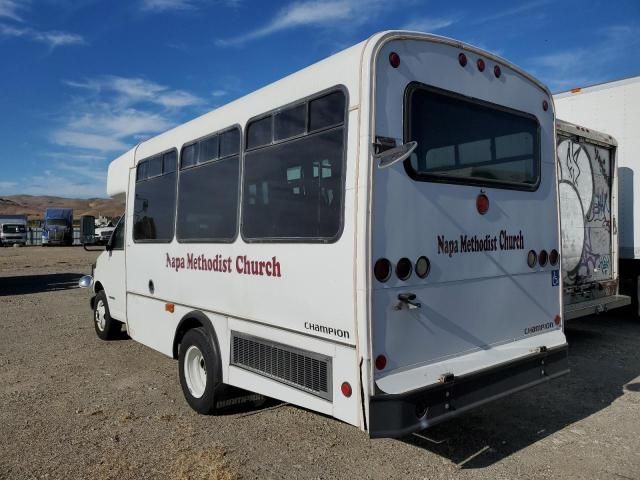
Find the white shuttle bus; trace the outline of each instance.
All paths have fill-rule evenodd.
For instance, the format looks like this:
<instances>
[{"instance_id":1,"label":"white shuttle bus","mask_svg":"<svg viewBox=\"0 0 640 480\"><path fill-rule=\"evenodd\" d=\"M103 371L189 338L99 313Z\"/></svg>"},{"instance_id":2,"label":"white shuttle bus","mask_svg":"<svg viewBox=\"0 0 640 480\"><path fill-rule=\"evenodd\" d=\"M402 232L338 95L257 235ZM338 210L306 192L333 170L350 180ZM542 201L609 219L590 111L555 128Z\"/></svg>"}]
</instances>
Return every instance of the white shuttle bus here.
<instances>
[{"instance_id":1,"label":"white shuttle bus","mask_svg":"<svg viewBox=\"0 0 640 480\"><path fill-rule=\"evenodd\" d=\"M222 385L230 385L311 409L355 425L375 437L397 437L425 428L484 403L562 375L568 371L566 338L563 333L553 99L546 87L521 69L487 52L447 38L418 33L395 31L382 33L244 97L142 143L109 164L107 193L127 195L126 211L90 276L81 281L96 294L91 300L97 334L107 340L123 322L131 338L178 360L180 381L188 404L200 413L214 413L222 403Z\"/></svg>"}]
</instances>

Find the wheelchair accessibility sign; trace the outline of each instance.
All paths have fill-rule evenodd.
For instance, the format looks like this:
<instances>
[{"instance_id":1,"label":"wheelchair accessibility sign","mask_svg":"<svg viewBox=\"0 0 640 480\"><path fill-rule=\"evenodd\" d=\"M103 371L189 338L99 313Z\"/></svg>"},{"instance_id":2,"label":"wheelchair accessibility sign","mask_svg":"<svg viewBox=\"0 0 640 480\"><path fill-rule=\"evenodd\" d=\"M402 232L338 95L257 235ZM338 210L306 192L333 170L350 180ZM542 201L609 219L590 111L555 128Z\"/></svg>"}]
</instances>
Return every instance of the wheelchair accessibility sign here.
<instances>
[{"instance_id":1,"label":"wheelchair accessibility sign","mask_svg":"<svg viewBox=\"0 0 640 480\"><path fill-rule=\"evenodd\" d=\"M559 270L552 270L551 273L551 278L552 286L555 287L559 286L560 280Z\"/></svg>"}]
</instances>

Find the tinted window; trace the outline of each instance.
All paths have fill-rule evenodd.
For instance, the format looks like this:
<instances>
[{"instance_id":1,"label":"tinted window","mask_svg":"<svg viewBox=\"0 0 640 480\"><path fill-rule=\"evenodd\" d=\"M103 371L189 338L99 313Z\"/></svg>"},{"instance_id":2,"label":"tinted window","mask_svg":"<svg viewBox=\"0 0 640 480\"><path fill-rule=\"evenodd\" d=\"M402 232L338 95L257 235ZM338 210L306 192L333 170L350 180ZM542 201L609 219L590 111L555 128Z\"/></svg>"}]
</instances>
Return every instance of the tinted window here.
<instances>
[{"instance_id":1,"label":"tinted window","mask_svg":"<svg viewBox=\"0 0 640 480\"><path fill-rule=\"evenodd\" d=\"M182 171L180 176L177 231L177 238L182 241L197 240L232 240L236 237L237 225L237 212L239 173L239 156L232 156L225 159Z\"/></svg>"},{"instance_id":2,"label":"tinted window","mask_svg":"<svg viewBox=\"0 0 640 480\"><path fill-rule=\"evenodd\" d=\"M173 238L175 211L176 170L138 181L135 187L133 231L133 240L167 242ZM164 156L160 155L140 163L151 164L157 160L162 166ZM167 165L171 157L167 156ZM172 156L175 158L175 151Z\"/></svg>"},{"instance_id":3,"label":"tinted window","mask_svg":"<svg viewBox=\"0 0 640 480\"><path fill-rule=\"evenodd\" d=\"M234 155L239 153L240 145L240 131L237 127L233 129L225 132L220 135L220 158L225 157L230 155Z\"/></svg>"},{"instance_id":4,"label":"tinted window","mask_svg":"<svg viewBox=\"0 0 640 480\"><path fill-rule=\"evenodd\" d=\"M181 154L181 168L183 168L195 165L197 162L198 144L196 143L191 145L190 145L183 148Z\"/></svg>"},{"instance_id":5,"label":"tinted window","mask_svg":"<svg viewBox=\"0 0 640 480\"><path fill-rule=\"evenodd\" d=\"M151 159L147 160L148 165L147 170L147 178L154 177L162 174L162 156L158 156Z\"/></svg>"},{"instance_id":6,"label":"tinted window","mask_svg":"<svg viewBox=\"0 0 640 480\"><path fill-rule=\"evenodd\" d=\"M177 151L173 150L173 151L168 152L163 155L163 173L170 173L175 171L177 166Z\"/></svg>"},{"instance_id":7,"label":"tinted window","mask_svg":"<svg viewBox=\"0 0 640 480\"><path fill-rule=\"evenodd\" d=\"M419 177L443 181L496 184L507 184L512 187L534 188L538 181L539 173L539 153L538 124L536 118L494 106L422 88L415 88L410 92L408 110L410 130L408 140L417 140L418 146L410 160L410 167Z\"/></svg>"},{"instance_id":8,"label":"tinted window","mask_svg":"<svg viewBox=\"0 0 640 480\"><path fill-rule=\"evenodd\" d=\"M143 180L147 178L147 162L140 162L137 167L137 171L136 178L137 181Z\"/></svg>"},{"instance_id":9,"label":"tinted window","mask_svg":"<svg viewBox=\"0 0 640 480\"><path fill-rule=\"evenodd\" d=\"M247 128L247 148L253 148L264 145L270 144L272 141L272 117L269 116L262 119L256 120L249 124Z\"/></svg>"},{"instance_id":10,"label":"tinted window","mask_svg":"<svg viewBox=\"0 0 640 480\"><path fill-rule=\"evenodd\" d=\"M249 239L333 239L339 234L341 224L344 129L339 127L317 134L303 137L245 154L244 192L243 199L243 235Z\"/></svg>"},{"instance_id":11,"label":"tinted window","mask_svg":"<svg viewBox=\"0 0 640 480\"><path fill-rule=\"evenodd\" d=\"M274 115L274 136L275 140L280 140L292 137L305 133L306 127L306 116L307 106L306 103L279 112Z\"/></svg>"},{"instance_id":12,"label":"tinted window","mask_svg":"<svg viewBox=\"0 0 640 480\"><path fill-rule=\"evenodd\" d=\"M345 110L345 96L343 92L340 91L309 101L309 131L312 131L337 125L344 122Z\"/></svg>"},{"instance_id":13,"label":"tinted window","mask_svg":"<svg viewBox=\"0 0 640 480\"><path fill-rule=\"evenodd\" d=\"M218 136L214 135L201 141L200 143L198 163L202 163L218 158Z\"/></svg>"}]
</instances>

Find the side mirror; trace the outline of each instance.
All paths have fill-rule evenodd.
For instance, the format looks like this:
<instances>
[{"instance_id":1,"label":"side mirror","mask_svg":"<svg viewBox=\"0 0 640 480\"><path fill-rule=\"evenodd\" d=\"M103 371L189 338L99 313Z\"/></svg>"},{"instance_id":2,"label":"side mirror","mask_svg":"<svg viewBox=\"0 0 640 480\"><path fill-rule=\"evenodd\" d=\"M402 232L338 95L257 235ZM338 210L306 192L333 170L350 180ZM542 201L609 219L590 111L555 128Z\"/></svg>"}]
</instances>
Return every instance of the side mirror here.
<instances>
[{"instance_id":1,"label":"side mirror","mask_svg":"<svg viewBox=\"0 0 640 480\"><path fill-rule=\"evenodd\" d=\"M404 161L406 159L411 155L418 145L416 141L409 142L374 155L373 154L374 161L379 161L378 166L380 169L388 167L398 162Z\"/></svg>"},{"instance_id":2,"label":"side mirror","mask_svg":"<svg viewBox=\"0 0 640 480\"><path fill-rule=\"evenodd\" d=\"M84 246L86 244L91 245L95 244L95 217L90 215L86 215L81 217L80 222L80 230L81 242Z\"/></svg>"}]
</instances>

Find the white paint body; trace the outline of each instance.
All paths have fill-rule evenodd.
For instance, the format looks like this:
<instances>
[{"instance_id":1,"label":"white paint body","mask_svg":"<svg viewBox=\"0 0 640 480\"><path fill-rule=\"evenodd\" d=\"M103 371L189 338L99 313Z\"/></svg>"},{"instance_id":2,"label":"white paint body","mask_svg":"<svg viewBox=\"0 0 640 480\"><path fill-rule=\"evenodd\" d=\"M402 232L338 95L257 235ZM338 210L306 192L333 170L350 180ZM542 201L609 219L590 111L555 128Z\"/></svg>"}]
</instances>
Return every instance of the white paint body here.
<instances>
[{"instance_id":1,"label":"white paint body","mask_svg":"<svg viewBox=\"0 0 640 480\"><path fill-rule=\"evenodd\" d=\"M503 60L467 45L440 37L406 32L384 32L255 92L145 142L113 161L109 167L108 194L127 194L125 251L101 254L95 272L95 284L105 285L113 316L125 322L132 338L171 357L178 321L194 309L205 313L215 330L221 350L223 382L318 411L365 429L368 421L368 400L375 392L400 393L435 384L443 373L467 374L527 356L534 348L566 345L561 323L532 334L524 334L527 327L551 322L562 312L560 288L551 284L551 267L530 269L526 264L527 249L559 249L558 211L554 151L554 110L548 91L535 80ZM135 171L137 161L203 136L236 124L244 128L250 118L338 85L348 91L348 109L343 232L337 242L328 244L245 243L240 235L232 244L183 243L143 244L132 241ZM492 202L488 215L479 216L475 203L480 187L415 182L408 177L401 163L379 170L372 160L372 144L377 135L403 140L403 95L407 84L415 80L534 115L540 123L542 169L540 187L534 192L484 188ZM230 364L230 337L232 330L331 357L333 396L327 400ZM502 229L526 234L526 250L451 257L437 254L436 232L453 237L463 234L495 234ZM185 257L190 254L237 259L243 256L258 260L277 258L283 271L279 278L167 268L166 256ZM431 259L431 275L402 282L395 277L383 285L372 278L373 263L378 257L415 259L422 254ZM502 79L494 79L491 68L481 75L471 65L464 70L458 63L458 52L465 51L473 63L478 56L502 67ZM419 310L393 310L398 292L414 291L425 306ZM343 338L305 328L309 322L348 332ZM389 363L383 371L376 371L372 363L378 354L386 354ZM396 69L389 67L389 51L399 52L402 65ZM347 399L339 389L344 381L351 383L354 395ZM164 310L167 301L176 304L173 314ZM548 112L541 108L545 99L551 104ZM149 279L154 281L155 292L148 290Z\"/></svg>"},{"instance_id":2,"label":"white paint body","mask_svg":"<svg viewBox=\"0 0 640 480\"><path fill-rule=\"evenodd\" d=\"M640 189L634 184L640 172L640 136L638 132L640 128L640 76L556 94L554 98L558 118L611 135L618 142L617 155L619 182L619 220L618 224L620 255L620 259L640 259L640 222L635 222L634 213L640 211Z\"/></svg>"},{"instance_id":3,"label":"white paint body","mask_svg":"<svg viewBox=\"0 0 640 480\"><path fill-rule=\"evenodd\" d=\"M26 215L7 215L5 216L0 216L0 244L5 245L12 245L16 244L21 245L26 245L27 237L27 219ZM15 226L24 227L24 232L15 231ZM9 230L5 232L5 225L7 226L6 230Z\"/></svg>"}]
</instances>

